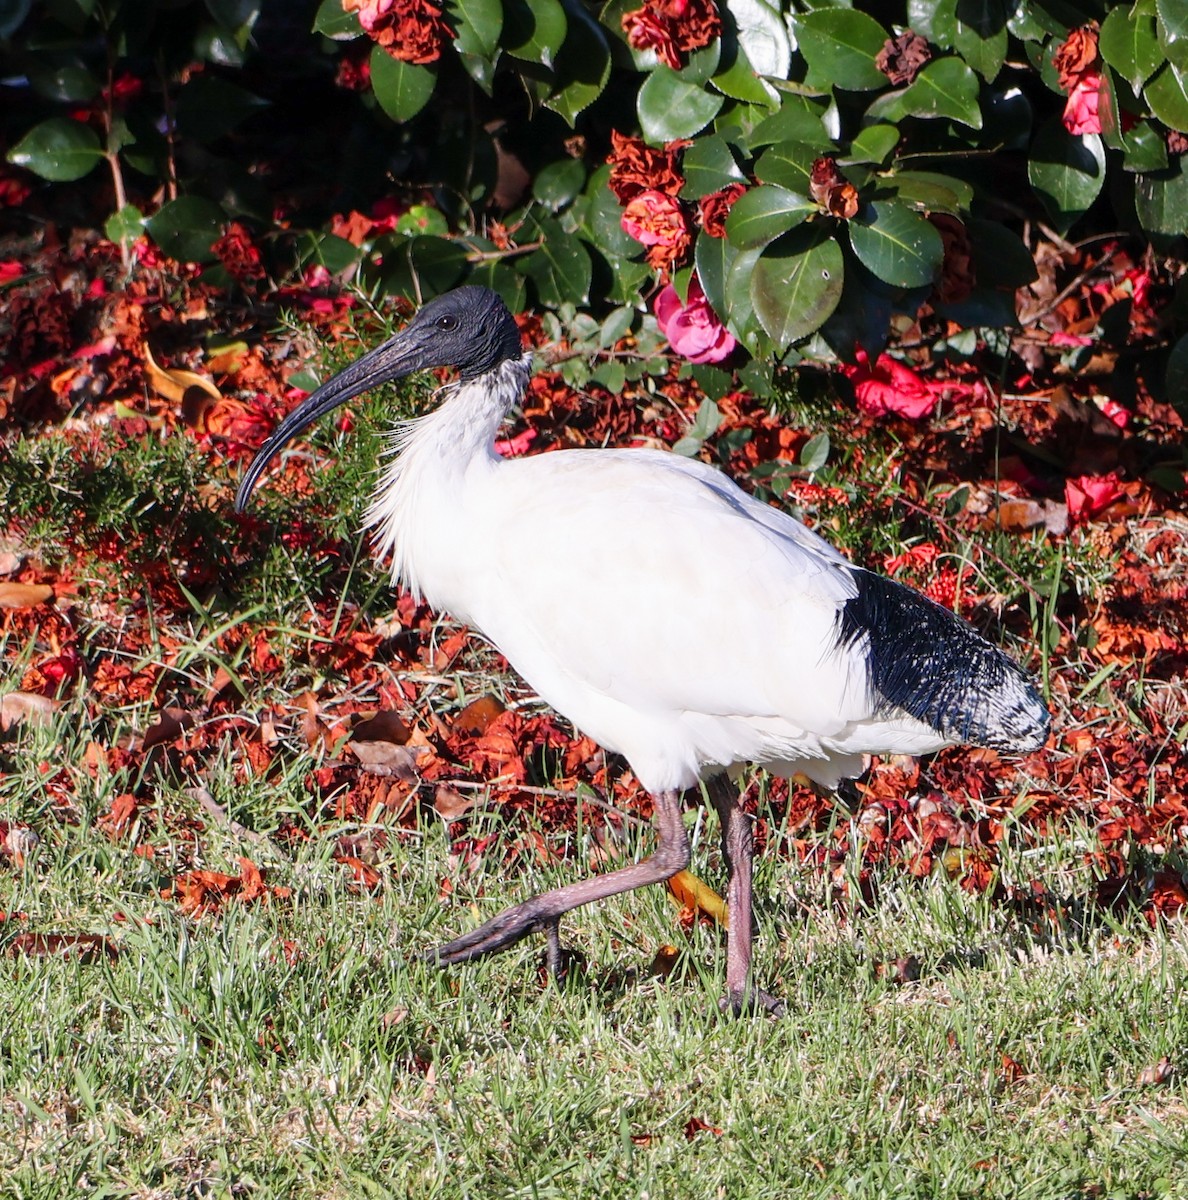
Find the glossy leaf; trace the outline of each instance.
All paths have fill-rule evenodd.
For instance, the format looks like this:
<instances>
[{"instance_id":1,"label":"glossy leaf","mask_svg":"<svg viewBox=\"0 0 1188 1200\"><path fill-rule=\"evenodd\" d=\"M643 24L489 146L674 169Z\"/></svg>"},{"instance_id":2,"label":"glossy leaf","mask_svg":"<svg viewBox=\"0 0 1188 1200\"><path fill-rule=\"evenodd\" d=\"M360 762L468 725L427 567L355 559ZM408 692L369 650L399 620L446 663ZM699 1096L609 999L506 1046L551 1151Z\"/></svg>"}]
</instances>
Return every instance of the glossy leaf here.
<instances>
[{"instance_id":1,"label":"glossy leaf","mask_svg":"<svg viewBox=\"0 0 1188 1200\"><path fill-rule=\"evenodd\" d=\"M574 8L567 35L557 57L554 91L544 103L573 126L578 116L600 96L610 78L611 58L606 37L601 27L585 14L584 9Z\"/></svg>"},{"instance_id":2,"label":"glossy leaf","mask_svg":"<svg viewBox=\"0 0 1188 1200\"><path fill-rule=\"evenodd\" d=\"M1030 182L1043 203L1058 231L1064 234L1096 199L1104 184L1106 163L1103 145L1098 135L1073 136L1067 133L1058 117L1054 118L1039 131L1032 145L1028 168Z\"/></svg>"},{"instance_id":3,"label":"glossy leaf","mask_svg":"<svg viewBox=\"0 0 1188 1200\"><path fill-rule=\"evenodd\" d=\"M767 248L755 264L751 279L750 294L755 313L763 328L780 350L816 331L834 310L840 298L844 281L842 252L837 242L820 229L803 228L794 231Z\"/></svg>"},{"instance_id":4,"label":"glossy leaf","mask_svg":"<svg viewBox=\"0 0 1188 1200\"><path fill-rule=\"evenodd\" d=\"M51 100L69 104L85 104L99 94L101 86L99 81L81 60L72 58L67 60L34 59L29 65L28 74L29 83L38 94Z\"/></svg>"},{"instance_id":5,"label":"glossy leaf","mask_svg":"<svg viewBox=\"0 0 1188 1200\"><path fill-rule=\"evenodd\" d=\"M951 118L974 129L981 129L983 121L978 101L979 93L977 78L969 66L956 57L946 57L929 63L908 88L879 97L868 109L867 118L896 122L907 116L929 119Z\"/></svg>"},{"instance_id":6,"label":"glossy leaf","mask_svg":"<svg viewBox=\"0 0 1188 1200\"><path fill-rule=\"evenodd\" d=\"M933 282L940 269L943 256L943 244L939 232L927 219L900 203L877 201L866 206L862 212L848 223L850 243L857 258L873 275L887 283L904 288L923 286Z\"/></svg>"},{"instance_id":7,"label":"glossy leaf","mask_svg":"<svg viewBox=\"0 0 1188 1200\"><path fill-rule=\"evenodd\" d=\"M459 52L490 59L496 54L503 27L503 6L500 0L447 0L446 9L450 16L457 35L454 45Z\"/></svg>"},{"instance_id":8,"label":"glossy leaf","mask_svg":"<svg viewBox=\"0 0 1188 1200\"><path fill-rule=\"evenodd\" d=\"M1135 210L1144 231L1167 238L1181 237L1188 228L1188 174L1184 170L1184 158L1174 159L1174 164L1163 172L1135 176Z\"/></svg>"},{"instance_id":9,"label":"glossy leaf","mask_svg":"<svg viewBox=\"0 0 1188 1200\"><path fill-rule=\"evenodd\" d=\"M28 169L45 179L54 182L67 182L80 179L91 171L103 156L98 136L89 126L67 118L51 118L33 127L6 155L9 162Z\"/></svg>"},{"instance_id":10,"label":"glossy leaf","mask_svg":"<svg viewBox=\"0 0 1188 1200\"><path fill-rule=\"evenodd\" d=\"M787 77L791 59L791 49L787 27L778 8L762 0L730 0L729 5L723 5L734 25L738 43L752 69L760 76L782 79Z\"/></svg>"},{"instance_id":11,"label":"glossy leaf","mask_svg":"<svg viewBox=\"0 0 1188 1200\"><path fill-rule=\"evenodd\" d=\"M369 61L371 82L376 98L384 112L395 121L402 123L409 121L423 109L433 94L437 79L436 67L407 63L392 56L377 44L372 50Z\"/></svg>"},{"instance_id":12,"label":"glossy leaf","mask_svg":"<svg viewBox=\"0 0 1188 1200\"><path fill-rule=\"evenodd\" d=\"M728 239L716 238L701 231L697 238L694 251L695 268L704 294L711 308L719 314L729 314L729 307L727 286L732 267L739 254L738 250Z\"/></svg>"},{"instance_id":13,"label":"glossy leaf","mask_svg":"<svg viewBox=\"0 0 1188 1200\"><path fill-rule=\"evenodd\" d=\"M1160 45L1167 58L1182 69L1188 69L1188 7L1180 0L1154 0L1159 19L1158 25Z\"/></svg>"},{"instance_id":14,"label":"glossy leaf","mask_svg":"<svg viewBox=\"0 0 1188 1200\"><path fill-rule=\"evenodd\" d=\"M675 72L660 66L645 81L638 93L637 106L641 129L646 140L656 144L682 138L690 138L703 129L719 112L724 102L723 97L706 91L699 85L685 82Z\"/></svg>"},{"instance_id":15,"label":"glossy leaf","mask_svg":"<svg viewBox=\"0 0 1188 1200\"><path fill-rule=\"evenodd\" d=\"M119 243L132 241L141 236L144 231L145 215L135 206L130 204L123 207L109 217L104 225L104 232L110 241Z\"/></svg>"},{"instance_id":16,"label":"glossy leaf","mask_svg":"<svg viewBox=\"0 0 1188 1200\"><path fill-rule=\"evenodd\" d=\"M1118 7L1110 12L1103 23L1099 35L1099 50L1103 59L1126 80L1134 91L1138 92L1164 59L1156 31L1156 23L1153 15L1129 14L1125 7Z\"/></svg>"},{"instance_id":17,"label":"glossy leaf","mask_svg":"<svg viewBox=\"0 0 1188 1200\"><path fill-rule=\"evenodd\" d=\"M1005 10L1002 0L957 0L955 11L956 20L952 40L953 47L967 64L988 82L993 82L1001 70L1006 56L1008 41Z\"/></svg>"},{"instance_id":18,"label":"glossy leaf","mask_svg":"<svg viewBox=\"0 0 1188 1200\"><path fill-rule=\"evenodd\" d=\"M313 30L334 40L351 40L362 35L363 31L357 13L344 11L341 0L322 0L314 19Z\"/></svg>"},{"instance_id":19,"label":"glossy leaf","mask_svg":"<svg viewBox=\"0 0 1188 1200\"><path fill-rule=\"evenodd\" d=\"M176 96L176 116L178 131L203 143L215 141L229 133L244 121L268 106L269 102L244 89L213 75L199 75L179 89Z\"/></svg>"},{"instance_id":20,"label":"glossy leaf","mask_svg":"<svg viewBox=\"0 0 1188 1200\"><path fill-rule=\"evenodd\" d=\"M560 0L507 0L503 5L503 29L501 39L503 46L510 55L525 61L552 67L565 40L568 29L568 20Z\"/></svg>"},{"instance_id":21,"label":"glossy leaf","mask_svg":"<svg viewBox=\"0 0 1188 1200\"><path fill-rule=\"evenodd\" d=\"M740 167L733 151L725 139L717 135L708 135L698 139L684 151L681 167L685 180L681 194L684 199L697 199L720 190L733 183L746 183L746 176Z\"/></svg>"},{"instance_id":22,"label":"glossy leaf","mask_svg":"<svg viewBox=\"0 0 1188 1200\"><path fill-rule=\"evenodd\" d=\"M211 248L221 235L226 216L222 208L210 200L195 196L186 196L167 203L144 223L153 239L167 255L182 262L204 263L213 261L216 256Z\"/></svg>"},{"instance_id":23,"label":"glossy leaf","mask_svg":"<svg viewBox=\"0 0 1188 1200\"><path fill-rule=\"evenodd\" d=\"M741 249L751 249L767 245L820 209L813 199L774 185L763 185L749 190L736 201L729 214L726 224L729 240Z\"/></svg>"},{"instance_id":24,"label":"glossy leaf","mask_svg":"<svg viewBox=\"0 0 1188 1200\"><path fill-rule=\"evenodd\" d=\"M974 188L964 180L934 172L904 170L890 175L883 182L884 187L894 193L899 200L921 211L940 211L956 215L969 210L973 202Z\"/></svg>"},{"instance_id":25,"label":"glossy leaf","mask_svg":"<svg viewBox=\"0 0 1188 1200\"><path fill-rule=\"evenodd\" d=\"M897 125L880 123L870 125L859 131L851 141L849 151L840 161L844 163L864 163L882 166L886 163L900 141L901 135Z\"/></svg>"},{"instance_id":26,"label":"glossy leaf","mask_svg":"<svg viewBox=\"0 0 1188 1200\"><path fill-rule=\"evenodd\" d=\"M887 77L875 65L875 60L889 35L873 17L853 9L823 8L791 18L800 51L808 65L808 82L815 86L859 91L879 89L886 85Z\"/></svg>"},{"instance_id":27,"label":"glossy leaf","mask_svg":"<svg viewBox=\"0 0 1188 1200\"><path fill-rule=\"evenodd\" d=\"M581 190L585 182L585 166L579 159L563 158L548 164L539 171L533 181L532 190L533 196L538 202L555 211L572 202Z\"/></svg>"},{"instance_id":28,"label":"glossy leaf","mask_svg":"<svg viewBox=\"0 0 1188 1200\"><path fill-rule=\"evenodd\" d=\"M520 264L520 269L536 283L538 296L543 304L554 309L564 303L581 304L587 302L592 276L592 266L589 255L578 239L568 232L553 218L535 218L526 231L542 244Z\"/></svg>"},{"instance_id":29,"label":"glossy leaf","mask_svg":"<svg viewBox=\"0 0 1188 1200\"><path fill-rule=\"evenodd\" d=\"M1188 132L1188 71L1169 61L1147 84L1144 95L1154 115L1171 128Z\"/></svg>"},{"instance_id":30,"label":"glossy leaf","mask_svg":"<svg viewBox=\"0 0 1188 1200\"><path fill-rule=\"evenodd\" d=\"M809 195L812 164L821 154L819 148L796 142L782 142L766 150L756 162L754 170L756 177L760 182L778 185L803 195Z\"/></svg>"}]
</instances>

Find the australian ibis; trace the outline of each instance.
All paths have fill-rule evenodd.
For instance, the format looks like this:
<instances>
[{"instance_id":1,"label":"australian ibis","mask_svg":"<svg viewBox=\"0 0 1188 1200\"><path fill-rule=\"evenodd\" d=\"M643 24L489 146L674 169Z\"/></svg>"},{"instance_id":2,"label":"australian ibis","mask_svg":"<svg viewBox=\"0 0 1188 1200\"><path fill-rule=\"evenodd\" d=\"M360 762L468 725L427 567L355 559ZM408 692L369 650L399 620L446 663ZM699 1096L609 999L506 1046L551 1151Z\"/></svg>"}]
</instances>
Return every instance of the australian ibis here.
<instances>
[{"instance_id":1,"label":"australian ibis","mask_svg":"<svg viewBox=\"0 0 1188 1200\"><path fill-rule=\"evenodd\" d=\"M624 756L653 801L659 844L643 861L534 896L431 952L430 961L450 965L506 948L535 930L547 934L547 962L554 971L560 960L558 918L582 904L673 877L690 861L681 795L703 783L719 816L729 879L725 1007L780 1006L752 983L751 829L731 779L732 769L751 762L779 774L801 773L826 788L859 774L869 753L927 753L959 742L1021 753L1044 745L1049 725L1048 709L1022 669L953 613L905 586L856 566L789 514L749 497L724 474L699 460L650 449L574 449L506 460L495 450L496 431L529 382L530 364L513 317L495 292L471 285L426 303L401 331L322 385L283 420L252 461L237 492L236 507L242 511L267 464L289 440L331 409L371 388L428 368L455 368L433 412L393 426L390 449L366 515L379 556L391 555L392 579L486 636L545 701L607 749Z\"/></svg>"}]
</instances>

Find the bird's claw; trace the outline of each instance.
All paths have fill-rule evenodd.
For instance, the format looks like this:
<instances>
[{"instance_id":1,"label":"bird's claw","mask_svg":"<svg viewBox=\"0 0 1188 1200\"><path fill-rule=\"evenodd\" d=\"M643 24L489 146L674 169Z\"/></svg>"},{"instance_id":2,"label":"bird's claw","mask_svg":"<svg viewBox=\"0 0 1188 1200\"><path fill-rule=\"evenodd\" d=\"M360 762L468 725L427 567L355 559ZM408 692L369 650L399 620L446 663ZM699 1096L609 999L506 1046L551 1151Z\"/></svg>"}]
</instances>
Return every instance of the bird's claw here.
<instances>
[{"instance_id":1,"label":"bird's claw","mask_svg":"<svg viewBox=\"0 0 1188 1200\"><path fill-rule=\"evenodd\" d=\"M504 911L477 928L425 954L423 961L441 967L462 963L508 948L532 933L542 931L549 935L547 963L551 972L561 960L561 949L557 934L558 918L541 918L535 914L519 912L517 906Z\"/></svg>"},{"instance_id":2,"label":"bird's claw","mask_svg":"<svg viewBox=\"0 0 1188 1200\"><path fill-rule=\"evenodd\" d=\"M765 1012L770 1016L779 1018L786 1015L787 1009L785 1002L758 988L751 988L748 993L728 991L719 1002L719 1008L723 1013L737 1017L756 1012Z\"/></svg>"}]
</instances>

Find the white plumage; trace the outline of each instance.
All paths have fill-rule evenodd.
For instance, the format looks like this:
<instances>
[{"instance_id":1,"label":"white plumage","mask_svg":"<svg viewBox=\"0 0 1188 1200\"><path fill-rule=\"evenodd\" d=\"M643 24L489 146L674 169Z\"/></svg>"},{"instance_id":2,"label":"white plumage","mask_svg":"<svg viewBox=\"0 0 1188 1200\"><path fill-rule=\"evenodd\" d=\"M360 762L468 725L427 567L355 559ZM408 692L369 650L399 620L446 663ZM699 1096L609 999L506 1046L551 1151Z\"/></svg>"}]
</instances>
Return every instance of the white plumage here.
<instances>
[{"instance_id":1,"label":"white plumage","mask_svg":"<svg viewBox=\"0 0 1188 1200\"><path fill-rule=\"evenodd\" d=\"M720 773L748 761L785 774L798 771L829 787L861 771L865 755L876 752L924 753L964 740L1011 749L1035 749L1046 738L1048 712L1021 670L950 613L906 588L860 570L793 518L746 495L723 474L698 461L652 450L571 450L506 461L493 448L499 424L524 392L530 369L513 322L498 297L484 289L464 287L425 306L404 331L327 383L283 423L248 470L237 503L242 505L267 461L290 437L335 405L380 382L429 366L456 365L462 374L433 413L398 426L368 516L380 554L391 553L394 579L486 635L541 697L606 748L621 753L661 807L661 850L638 868L665 859L642 882L679 859L673 796L707 778L723 822L734 876L744 855L749 910L749 832ZM550 964L559 960L555 920L575 904L618 890L614 872L520 905L439 951L440 961L455 961L509 945L534 927L550 933ZM746 938L731 921L728 991L736 1009L750 994L773 1006L771 999L749 987L749 914Z\"/></svg>"}]
</instances>

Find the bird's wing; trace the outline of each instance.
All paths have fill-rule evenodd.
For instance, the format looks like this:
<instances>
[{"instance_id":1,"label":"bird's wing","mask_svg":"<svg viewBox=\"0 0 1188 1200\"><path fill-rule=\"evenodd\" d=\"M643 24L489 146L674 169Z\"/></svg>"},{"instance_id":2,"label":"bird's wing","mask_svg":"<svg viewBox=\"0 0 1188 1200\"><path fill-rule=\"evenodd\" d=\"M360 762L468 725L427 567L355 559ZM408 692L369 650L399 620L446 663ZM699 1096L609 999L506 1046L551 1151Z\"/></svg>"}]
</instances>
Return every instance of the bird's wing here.
<instances>
[{"instance_id":1,"label":"bird's wing","mask_svg":"<svg viewBox=\"0 0 1188 1200\"><path fill-rule=\"evenodd\" d=\"M862 648L842 645L839 612L857 593L852 566L826 543L790 517L748 497L717 470L674 455L649 451L556 452L501 465L486 507L481 540L489 592L471 611L476 622L538 690L560 709L566 681L610 696L636 711L692 712L710 716L779 718L826 735L870 714L872 703Z\"/></svg>"}]
</instances>

